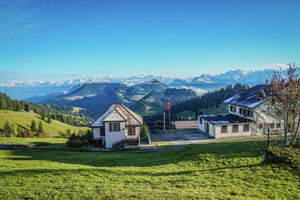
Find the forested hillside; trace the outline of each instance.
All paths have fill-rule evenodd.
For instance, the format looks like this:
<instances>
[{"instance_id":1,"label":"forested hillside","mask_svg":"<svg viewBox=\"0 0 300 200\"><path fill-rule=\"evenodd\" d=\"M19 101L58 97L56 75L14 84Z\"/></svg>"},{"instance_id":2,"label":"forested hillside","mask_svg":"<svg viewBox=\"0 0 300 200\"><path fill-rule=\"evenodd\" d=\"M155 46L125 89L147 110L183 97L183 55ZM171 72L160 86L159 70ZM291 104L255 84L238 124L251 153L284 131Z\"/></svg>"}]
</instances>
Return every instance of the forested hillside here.
<instances>
[{"instance_id":1,"label":"forested hillside","mask_svg":"<svg viewBox=\"0 0 300 200\"><path fill-rule=\"evenodd\" d=\"M193 113L196 115L202 114L204 110L215 108L217 108L221 105L224 100L244 90L249 88L249 86L247 85L237 84L233 86L229 85L224 88L219 89L202 95L203 96L196 96L189 99L188 100L177 103L171 100L171 107L170 112L171 116L171 120L177 120L179 112L180 113ZM154 114L153 115L144 117L144 121L150 128L154 128L158 124L157 122L162 120L163 118L163 112L158 112ZM166 113L166 117L168 123L169 112L165 106L164 110ZM194 118L197 116L193 116Z\"/></svg>"}]
</instances>

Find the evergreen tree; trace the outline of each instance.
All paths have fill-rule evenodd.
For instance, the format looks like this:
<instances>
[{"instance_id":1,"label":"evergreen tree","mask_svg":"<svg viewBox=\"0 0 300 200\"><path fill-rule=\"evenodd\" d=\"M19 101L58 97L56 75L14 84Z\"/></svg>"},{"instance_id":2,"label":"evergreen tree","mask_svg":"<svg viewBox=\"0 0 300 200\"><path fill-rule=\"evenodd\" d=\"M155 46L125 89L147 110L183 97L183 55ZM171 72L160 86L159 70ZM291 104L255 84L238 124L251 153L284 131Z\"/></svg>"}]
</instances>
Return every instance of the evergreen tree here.
<instances>
[{"instance_id":1,"label":"evergreen tree","mask_svg":"<svg viewBox=\"0 0 300 200\"><path fill-rule=\"evenodd\" d=\"M43 126L41 120L39 123L38 132L41 133L42 133L43 129Z\"/></svg>"},{"instance_id":2,"label":"evergreen tree","mask_svg":"<svg viewBox=\"0 0 300 200\"><path fill-rule=\"evenodd\" d=\"M31 130L32 132L36 132L36 124L34 120L32 120L31 125Z\"/></svg>"},{"instance_id":3,"label":"evergreen tree","mask_svg":"<svg viewBox=\"0 0 300 200\"><path fill-rule=\"evenodd\" d=\"M71 130L69 129L66 130L65 138L69 138L71 135Z\"/></svg>"},{"instance_id":4,"label":"evergreen tree","mask_svg":"<svg viewBox=\"0 0 300 200\"><path fill-rule=\"evenodd\" d=\"M17 130L17 137L22 137L24 131L23 131L21 127L18 127Z\"/></svg>"},{"instance_id":5,"label":"evergreen tree","mask_svg":"<svg viewBox=\"0 0 300 200\"><path fill-rule=\"evenodd\" d=\"M11 128L9 123L6 119L6 121L3 128L3 134L7 137L11 136L10 135Z\"/></svg>"},{"instance_id":6,"label":"evergreen tree","mask_svg":"<svg viewBox=\"0 0 300 200\"><path fill-rule=\"evenodd\" d=\"M14 130L14 126L15 125L11 124L10 129L10 136L12 137L16 135L15 128Z\"/></svg>"},{"instance_id":7,"label":"evergreen tree","mask_svg":"<svg viewBox=\"0 0 300 200\"><path fill-rule=\"evenodd\" d=\"M52 122L50 113L48 111L48 118L47 122L50 123Z\"/></svg>"}]
</instances>

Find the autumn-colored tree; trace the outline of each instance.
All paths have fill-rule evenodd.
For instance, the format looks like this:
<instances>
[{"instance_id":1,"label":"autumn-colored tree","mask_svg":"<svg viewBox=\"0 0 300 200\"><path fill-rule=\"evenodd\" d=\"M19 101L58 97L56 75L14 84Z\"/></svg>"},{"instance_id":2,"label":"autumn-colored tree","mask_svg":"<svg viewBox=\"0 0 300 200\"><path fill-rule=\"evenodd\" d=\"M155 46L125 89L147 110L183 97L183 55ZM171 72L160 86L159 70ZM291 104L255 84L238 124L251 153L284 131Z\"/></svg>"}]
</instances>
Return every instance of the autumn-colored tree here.
<instances>
[{"instance_id":1,"label":"autumn-colored tree","mask_svg":"<svg viewBox=\"0 0 300 200\"><path fill-rule=\"evenodd\" d=\"M34 136L33 137L33 132L30 130L26 129L23 133L23 138L33 138Z\"/></svg>"},{"instance_id":2,"label":"autumn-colored tree","mask_svg":"<svg viewBox=\"0 0 300 200\"><path fill-rule=\"evenodd\" d=\"M287 71L287 76L284 76L281 71L275 71L271 79L271 85L268 92L269 94L264 97L268 99L266 102L267 107L267 111L277 118L283 122L283 127L284 145L288 146L292 145L296 143L298 132L299 134L300 118L300 81L297 74L299 70L294 62L294 64L289 64Z\"/></svg>"}]
</instances>

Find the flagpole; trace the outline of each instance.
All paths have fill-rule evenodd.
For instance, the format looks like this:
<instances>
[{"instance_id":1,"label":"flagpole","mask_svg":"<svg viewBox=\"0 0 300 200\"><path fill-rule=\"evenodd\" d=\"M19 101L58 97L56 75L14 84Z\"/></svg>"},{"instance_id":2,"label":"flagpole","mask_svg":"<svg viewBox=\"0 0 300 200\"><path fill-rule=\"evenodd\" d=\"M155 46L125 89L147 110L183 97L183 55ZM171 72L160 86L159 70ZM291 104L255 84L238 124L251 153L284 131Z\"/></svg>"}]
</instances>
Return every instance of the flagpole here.
<instances>
[{"instance_id":1,"label":"flagpole","mask_svg":"<svg viewBox=\"0 0 300 200\"><path fill-rule=\"evenodd\" d=\"M170 131L170 106L169 108L169 133ZM170 101L170 96L169 98L169 103Z\"/></svg>"}]
</instances>

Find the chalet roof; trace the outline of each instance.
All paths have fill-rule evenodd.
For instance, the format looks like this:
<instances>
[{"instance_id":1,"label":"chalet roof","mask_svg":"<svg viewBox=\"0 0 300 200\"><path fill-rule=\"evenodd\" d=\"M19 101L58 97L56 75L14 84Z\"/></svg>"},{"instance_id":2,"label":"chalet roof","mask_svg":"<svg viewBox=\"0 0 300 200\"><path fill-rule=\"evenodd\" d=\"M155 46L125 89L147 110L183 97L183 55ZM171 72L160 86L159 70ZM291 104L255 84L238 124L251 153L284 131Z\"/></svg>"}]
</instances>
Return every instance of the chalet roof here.
<instances>
[{"instance_id":1,"label":"chalet roof","mask_svg":"<svg viewBox=\"0 0 300 200\"><path fill-rule=\"evenodd\" d=\"M226 113L226 114L208 115L199 115L199 117L201 117L207 121L213 124L227 124L244 123L250 123L254 121L252 120L235 115Z\"/></svg>"},{"instance_id":2,"label":"chalet roof","mask_svg":"<svg viewBox=\"0 0 300 200\"><path fill-rule=\"evenodd\" d=\"M114 104L109 108L96 120L89 126L92 127L99 127L104 125L103 122L124 121L126 121L127 126L128 125L132 125L139 126L143 125L143 118L138 115L122 104Z\"/></svg>"},{"instance_id":3,"label":"chalet roof","mask_svg":"<svg viewBox=\"0 0 300 200\"><path fill-rule=\"evenodd\" d=\"M260 84L246 90L239 93L225 100L224 103L226 103L238 106L249 108L253 108L259 105L267 100L268 99L263 99L264 95L262 94L265 93L268 97L269 93L269 89L270 85L266 86L265 84Z\"/></svg>"}]
</instances>

